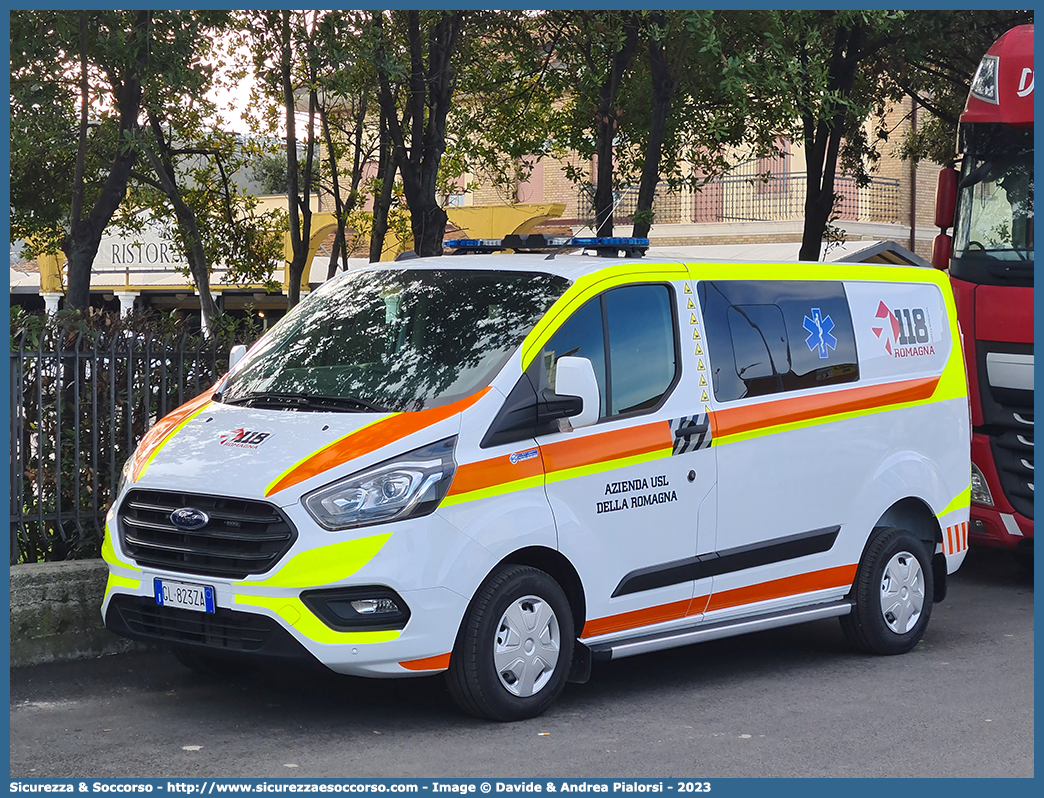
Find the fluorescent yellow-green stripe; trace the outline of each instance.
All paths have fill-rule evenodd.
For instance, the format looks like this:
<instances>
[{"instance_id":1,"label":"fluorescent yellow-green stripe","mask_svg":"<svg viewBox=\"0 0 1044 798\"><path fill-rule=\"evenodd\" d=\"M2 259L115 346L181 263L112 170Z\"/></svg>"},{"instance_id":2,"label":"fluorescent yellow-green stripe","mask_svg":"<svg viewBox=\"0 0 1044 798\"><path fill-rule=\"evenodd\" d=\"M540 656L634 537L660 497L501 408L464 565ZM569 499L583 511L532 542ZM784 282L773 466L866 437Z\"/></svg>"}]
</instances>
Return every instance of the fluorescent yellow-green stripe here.
<instances>
[{"instance_id":1,"label":"fluorescent yellow-green stripe","mask_svg":"<svg viewBox=\"0 0 1044 798\"><path fill-rule=\"evenodd\" d=\"M921 284L933 283L941 287L948 284L948 277L942 272L921 267L892 264L821 263L817 262L780 263L704 262L686 262L691 281L721 280L751 280L842 281L883 282ZM659 266L650 262L650 266Z\"/></svg>"},{"instance_id":2,"label":"fluorescent yellow-green stripe","mask_svg":"<svg viewBox=\"0 0 1044 798\"><path fill-rule=\"evenodd\" d=\"M544 478L542 474L512 481L489 487L454 495L448 496L439 504L440 508L480 499L487 498L534 487L541 487L544 483Z\"/></svg>"},{"instance_id":3,"label":"fluorescent yellow-green stripe","mask_svg":"<svg viewBox=\"0 0 1044 798\"><path fill-rule=\"evenodd\" d=\"M965 364L959 343L960 339L959 328L952 291L944 289L942 292L950 329L952 333L952 344L947 364L944 368L933 396L933 401L960 398L967 401L967 391L968 385L965 370Z\"/></svg>"},{"instance_id":4,"label":"fluorescent yellow-green stripe","mask_svg":"<svg viewBox=\"0 0 1044 798\"><path fill-rule=\"evenodd\" d=\"M162 449L169 443L171 439L189 423L210 407L214 403L208 402L184 419L172 430L165 436L163 440L153 451L146 460L139 473L135 482L140 481L150 466L152 462Z\"/></svg>"},{"instance_id":5,"label":"fluorescent yellow-green stripe","mask_svg":"<svg viewBox=\"0 0 1044 798\"><path fill-rule=\"evenodd\" d=\"M310 639L317 642L329 644L358 644L388 642L398 638L402 633L396 630L363 632L339 632L331 629L323 623L296 597L275 597L236 595L233 600L234 604L259 607L269 609Z\"/></svg>"},{"instance_id":6,"label":"fluorescent yellow-green stripe","mask_svg":"<svg viewBox=\"0 0 1044 798\"><path fill-rule=\"evenodd\" d=\"M311 452L291 465L278 475L266 486L265 495L267 496L272 490L283 478L296 469L308 460L328 448L360 432L377 423L386 420L397 413L382 416L372 421L365 424L357 429L326 444L318 449Z\"/></svg>"},{"instance_id":7,"label":"fluorescent yellow-green stripe","mask_svg":"<svg viewBox=\"0 0 1044 798\"><path fill-rule=\"evenodd\" d=\"M971 498L971 490L970 485L967 488L961 491L941 512L936 515L939 519L953 512L960 510L965 510L970 508Z\"/></svg>"},{"instance_id":8,"label":"fluorescent yellow-green stripe","mask_svg":"<svg viewBox=\"0 0 1044 798\"><path fill-rule=\"evenodd\" d=\"M236 585L275 587L311 587L337 582L355 573L368 563L380 550L391 536L391 532L310 549L299 553L293 557L268 579L237 582Z\"/></svg>"},{"instance_id":9,"label":"fluorescent yellow-green stripe","mask_svg":"<svg viewBox=\"0 0 1044 798\"><path fill-rule=\"evenodd\" d=\"M663 449L656 450L629 457L600 462L582 466L550 472L545 475L547 483L557 482L579 477L596 474L615 469L662 459L671 456L673 452L671 446Z\"/></svg>"},{"instance_id":10,"label":"fluorescent yellow-green stripe","mask_svg":"<svg viewBox=\"0 0 1044 798\"><path fill-rule=\"evenodd\" d=\"M644 268L635 262L606 268L581 277L561 296L527 336L521 348L523 371L527 368L540 351L540 347L547 341L575 309L597 294L619 285L644 282L671 282L686 278L688 273L684 265L680 263L647 263Z\"/></svg>"},{"instance_id":11,"label":"fluorescent yellow-green stripe","mask_svg":"<svg viewBox=\"0 0 1044 798\"><path fill-rule=\"evenodd\" d=\"M141 580L121 576L110 572L108 576L104 597L108 597L109 593L116 587L120 587L137 591L141 585Z\"/></svg>"},{"instance_id":12,"label":"fluorescent yellow-green stripe","mask_svg":"<svg viewBox=\"0 0 1044 798\"><path fill-rule=\"evenodd\" d=\"M112 534L107 524L106 525L104 531L103 543L101 549L101 555L104 561L111 565L135 572L141 571L131 564L123 561L118 558L112 544Z\"/></svg>"}]
</instances>

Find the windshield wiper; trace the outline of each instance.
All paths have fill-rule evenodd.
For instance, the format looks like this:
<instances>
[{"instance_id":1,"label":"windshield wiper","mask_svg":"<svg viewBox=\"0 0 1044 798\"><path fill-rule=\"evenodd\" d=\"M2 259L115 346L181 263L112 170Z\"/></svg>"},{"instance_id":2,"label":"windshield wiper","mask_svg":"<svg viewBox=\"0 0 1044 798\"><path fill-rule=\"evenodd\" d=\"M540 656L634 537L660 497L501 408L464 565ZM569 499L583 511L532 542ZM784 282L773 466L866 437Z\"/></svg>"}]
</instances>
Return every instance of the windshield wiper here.
<instances>
[{"instance_id":1,"label":"windshield wiper","mask_svg":"<svg viewBox=\"0 0 1044 798\"><path fill-rule=\"evenodd\" d=\"M391 413L387 408L356 397L328 396L299 393L253 392L240 397L220 400L225 404L284 409L321 411Z\"/></svg>"}]
</instances>

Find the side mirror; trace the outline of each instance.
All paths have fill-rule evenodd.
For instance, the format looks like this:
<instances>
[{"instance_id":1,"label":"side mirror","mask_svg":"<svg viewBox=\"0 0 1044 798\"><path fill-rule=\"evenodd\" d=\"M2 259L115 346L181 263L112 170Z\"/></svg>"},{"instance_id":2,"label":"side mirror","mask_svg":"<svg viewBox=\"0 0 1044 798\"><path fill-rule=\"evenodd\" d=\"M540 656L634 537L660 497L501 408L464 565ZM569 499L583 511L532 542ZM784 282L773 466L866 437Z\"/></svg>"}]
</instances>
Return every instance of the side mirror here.
<instances>
[{"instance_id":1,"label":"side mirror","mask_svg":"<svg viewBox=\"0 0 1044 798\"><path fill-rule=\"evenodd\" d=\"M559 358L556 364L555 393L561 396L576 396L582 398L582 409L578 414L567 417L574 428L588 426L598 421L600 406L600 395L597 381L591 361L585 358L567 356Z\"/></svg>"},{"instance_id":2,"label":"side mirror","mask_svg":"<svg viewBox=\"0 0 1044 798\"><path fill-rule=\"evenodd\" d=\"M953 225L958 189L958 172L952 168L944 168L939 172L937 185L935 215L935 225L944 231Z\"/></svg>"},{"instance_id":3,"label":"side mirror","mask_svg":"<svg viewBox=\"0 0 1044 798\"><path fill-rule=\"evenodd\" d=\"M937 269L944 270L949 267L952 253L952 240L950 235L945 233L940 233L934 238L931 263L933 267Z\"/></svg>"},{"instance_id":4,"label":"side mirror","mask_svg":"<svg viewBox=\"0 0 1044 798\"><path fill-rule=\"evenodd\" d=\"M229 372L235 367L237 363L241 361L245 355L247 350L246 345L235 345L230 351L229 358Z\"/></svg>"}]
</instances>

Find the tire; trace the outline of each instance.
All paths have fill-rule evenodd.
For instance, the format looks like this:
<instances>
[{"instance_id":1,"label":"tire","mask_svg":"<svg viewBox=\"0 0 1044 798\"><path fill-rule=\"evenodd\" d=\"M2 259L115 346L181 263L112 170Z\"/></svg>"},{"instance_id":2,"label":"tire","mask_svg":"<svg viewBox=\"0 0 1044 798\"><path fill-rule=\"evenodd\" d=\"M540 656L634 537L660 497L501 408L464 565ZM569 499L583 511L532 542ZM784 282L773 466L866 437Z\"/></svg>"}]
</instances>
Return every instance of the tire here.
<instances>
[{"instance_id":1,"label":"tire","mask_svg":"<svg viewBox=\"0 0 1044 798\"><path fill-rule=\"evenodd\" d=\"M1013 552L1013 556L1016 563L1023 573L1031 577L1034 575L1034 559L1033 548L1028 549L1018 549Z\"/></svg>"},{"instance_id":2,"label":"tire","mask_svg":"<svg viewBox=\"0 0 1044 798\"><path fill-rule=\"evenodd\" d=\"M209 677L218 677L225 678L245 674L252 670L252 666L248 662L234 657L183 646L172 646L172 653L179 663L198 674Z\"/></svg>"},{"instance_id":3,"label":"tire","mask_svg":"<svg viewBox=\"0 0 1044 798\"><path fill-rule=\"evenodd\" d=\"M570 668L574 646L574 622L567 597L557 582L545 572L526 566L513 565L496 572L484 582L472 600L458 633L446 677L450 693L461 709L472 715L496 721L513 721L539 716L550 706L564 687Z\"/></svg>"},{"instance_id":4,"label":"tire","mask_svg":"<svg viewBox=\"0 0 1044 798\"><path fill-rule=\"evenodd\" d=\"M933 569L924 542L905 530L890 527L876 529L866 547L858 568L852 594L855 604L850 614L839 617L846 639L858 649L878 655L902 654L911 650L922 638L931 614L934 591Z\"/></svg>"}]
</instances>

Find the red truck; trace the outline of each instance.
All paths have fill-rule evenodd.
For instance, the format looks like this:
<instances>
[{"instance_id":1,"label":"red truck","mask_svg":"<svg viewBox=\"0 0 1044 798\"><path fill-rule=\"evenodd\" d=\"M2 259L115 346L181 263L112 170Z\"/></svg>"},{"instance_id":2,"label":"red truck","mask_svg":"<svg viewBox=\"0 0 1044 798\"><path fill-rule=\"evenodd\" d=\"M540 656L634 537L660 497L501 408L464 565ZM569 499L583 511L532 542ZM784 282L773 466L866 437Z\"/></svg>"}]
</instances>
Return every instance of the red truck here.
<instances>
[{"instance_id":1,"label":"red truck","mask_svg":"<svg viewBox=\"0 0 1044 798\"><path fill-rule=\"evenodd\" d=\"M944 169L939 176L935 222L942 231L934 242L932 265L949 270L964 340L973 427L970 544L1010 549L1025 566L1032 567L1034 515L1033 396L1033 100L1033 25L1022 25L1007 32L993 44L978 66L958 129L959 169Z\"/></svg>"}]
</instances>

